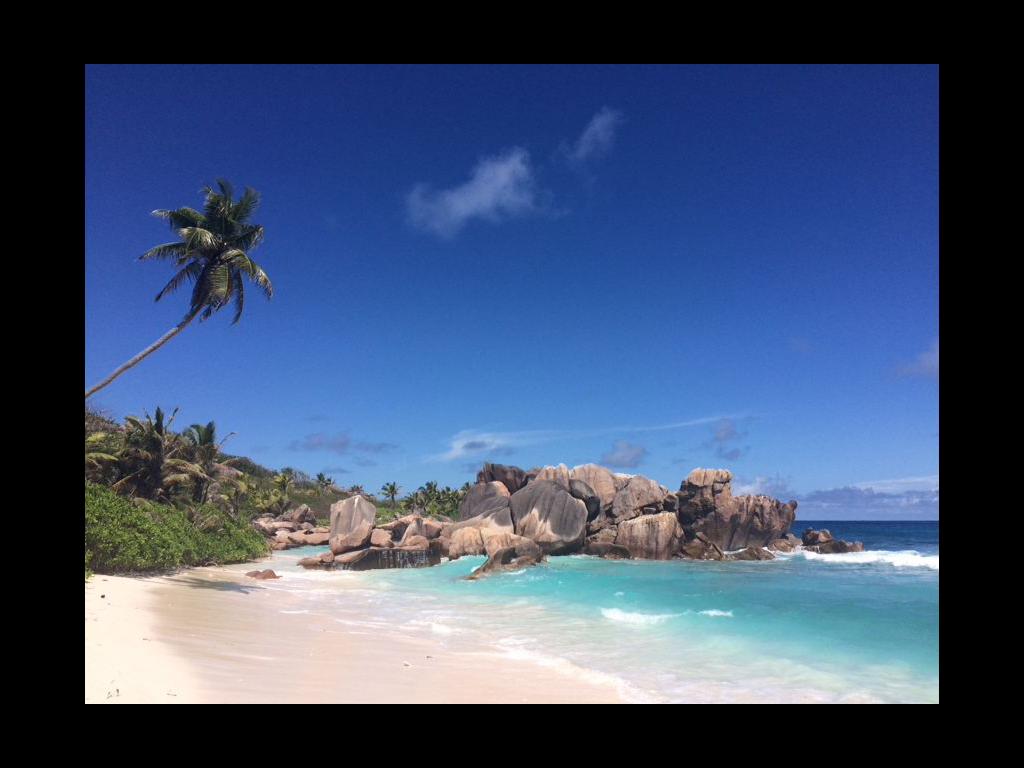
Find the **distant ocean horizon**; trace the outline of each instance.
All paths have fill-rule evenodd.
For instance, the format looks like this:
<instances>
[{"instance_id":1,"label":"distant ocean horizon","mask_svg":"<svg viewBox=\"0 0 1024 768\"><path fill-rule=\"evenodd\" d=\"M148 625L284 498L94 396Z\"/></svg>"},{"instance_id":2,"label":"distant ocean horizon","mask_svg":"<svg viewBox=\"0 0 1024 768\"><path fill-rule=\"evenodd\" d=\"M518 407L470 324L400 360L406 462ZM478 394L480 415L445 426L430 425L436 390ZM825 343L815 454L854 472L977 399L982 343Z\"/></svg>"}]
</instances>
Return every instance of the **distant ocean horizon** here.
<instances>
[{"instance_id":1,"label":"distant ocean horizon","mask_svg":"<svg viewBox=\"0 0 1024 768\"><path fill-rule=\"evenodd\" d=\"M527 663L562 669L586 679L613 684L625 699L641 702L741 702L938 703L938 521L796 521L792 530L798 536L807 528L828 528L836 538L864 542L865 552L835 555L799 552L760 562L606 560L580 555L552 558L539 566L468 582L465 577L485 561L483 557L466 557L431 568L356 572L305 571L296 561L327 549L309 547L275 553L271 566L286 578L264 585L294 593L301 608L365 632L383 631L430 635L454 650L494 652Z\"/></svg>"}]
</instances>

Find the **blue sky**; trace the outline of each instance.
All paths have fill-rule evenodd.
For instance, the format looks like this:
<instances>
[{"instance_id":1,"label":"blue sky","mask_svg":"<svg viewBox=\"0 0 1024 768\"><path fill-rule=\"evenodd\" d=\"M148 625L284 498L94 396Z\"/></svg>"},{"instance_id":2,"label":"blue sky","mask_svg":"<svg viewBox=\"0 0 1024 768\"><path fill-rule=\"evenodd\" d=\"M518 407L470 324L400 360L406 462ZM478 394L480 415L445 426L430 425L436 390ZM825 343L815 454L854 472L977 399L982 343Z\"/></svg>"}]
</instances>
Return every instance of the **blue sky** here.
<instances>
[{"instance_id":1,"label":"blue sky","mask_svg":"<svg viewBox=\"0 0 1024 768\"><path fill-rule=\"evenodd\" d=\"M201 187L222 177L259 191L266 242L252 253L275 283L272 302L251 291L238 326L227 311L192 326L93 399L118 416L180 405L179 425L214 419L223 433L236 432L225 448L275 468L288 465L373 489L392 479L408 490L430 480L458 487L486 460L521 465L599 462L676 487L694 466L730 467L741 487L811 500L832 492L848 516L895 499L879 516L937 516L938 434L938 75L936 67L567 67L89 66L86 71L86 385L93 384L181 320L188 290L153 303L170 274L168 263L136 261L151 246L175 239L152 209L202 205Z\"/></svg>"}]
</instances>

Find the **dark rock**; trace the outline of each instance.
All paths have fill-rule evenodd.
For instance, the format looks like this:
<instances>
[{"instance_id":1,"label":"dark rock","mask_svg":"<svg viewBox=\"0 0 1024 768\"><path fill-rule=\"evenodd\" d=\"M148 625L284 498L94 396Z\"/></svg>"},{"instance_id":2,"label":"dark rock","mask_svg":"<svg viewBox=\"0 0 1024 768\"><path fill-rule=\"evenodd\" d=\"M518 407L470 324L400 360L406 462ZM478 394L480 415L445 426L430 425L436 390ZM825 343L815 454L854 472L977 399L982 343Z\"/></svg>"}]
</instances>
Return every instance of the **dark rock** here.
<instances>
[{"instance_id":1,"label":"dark rock","mask_svg":"<svg viewBox=\"0 0 1024 768\"><path fill-rule=\"evenodd\" d=\"M503 483L496 481L492 481L472 486L459 506L459 520L462 521L485 514L499 511L508 508L510 495L509 491Z\"/></svg>"},{"instance_id":2,"label":"dark rock","mask_svg":"<svg viewBox=\"0 0 1024 768\"><path fill-rule=\"evenodd\" d=\"M569 485L569 492L573 497L583 501L587 509L587 521L593 520L600 514L602 507L601 500L594 490L588 484L581 480L571 479Z\"/></svg>"},{"instance_id":3,"label":"dark rock","mask_svg":"<svg viewBox=\"0 0 1024 768\"><path fill-rule=\"evenodd\" d=\"M628 548L621 545L609 542L593 541L588 539L583 550L585 554L610 559L630 559L632 556Z\"/></svg>"},{"instance_id":4,"label":"dark rock","mask_svg":"<svg viewBox=\"0 0 1024 768\"><path fill-rule=\"evenodd\" d=\"M527 484L526 473L519 467L485 463L482 469L478 472L476 480L478 484L496 481L504 484L510 495L515 493Z\"/></svg>"},{"instance_id":5,"label":"dark rock","mask_svg":"<svg viewBox=\"0 0 1024 768\"><path fill-rule=\"evenodd\" d=\"M802 544L805 546L812 546L821 544L833 540L831 533L826 529L818 531L809 528L804 531L802 538Z\"/></svg>"},{"instance_id":6,"label":"dark rock","mask_svg":"<svg viewBox=\"0 0 1024 768\"><path fill-rule=\"evenodd\" d=\"M692 559L705 560L725 560L726 558L722 550L703 533L697 533L694 539L683 544L681 548L681 552L684 556Z\"/></svg>"},{"instance_id":7,"label":"dark rock","mask_svg":"<svg viewBox=\"0 0 1024 768\"><path fill-rule=\"evenodd\" d=\"M770 552L764 548L752 547L748 547L744 549L730 554L729 558L735 560L772 560L776 557Z\"/></svg>"},{"instance_id":8,"label":"dark rock","mask_svg":"<svg viewBox=\"0 0 1024 768\"><path fill-rule=\"evenodd\" d=\"M517 570L543 561L544 555L540 548L532 542L526 542L532 546L524 544L506 547L495 551L482 566L465 578L474 580L493 573L502 571Z\"/></svg>"},{"instance_id":9,"label":"dark rock","mask_svg":"<svg viewBox=\"0 0 1024 768\"><path fill-rule=\"evenodd\" d=\"M816 545L805 546L805 549L822 554L839 554L865 551L862 542L851 542L840 540L831 539Z\"/></svg>"},{"instance_id":10,"label":"dark rock","mask_svg":"<svg viewBox=\"0 0 1024 768\"><path fill-rule=\"evenodd\" d=\"M537 479L511 496L511 510L515 534L534 540L547 554L568 554L581 548L586 531L587 509L583 502L575 498L559 484L552 481Z\"/></svg>"},{"instance_id":11,"label":"dark rock","mask_svg":"<svg viewBox=\"0 0 1024 768\"><path fill-rule=\"evenodd\" d=\"M622 522L618 526L615 544L625 547L633 558L666 560L672 558L678 551L683 538L683 531L674 513L659 513L661 514L646 515Z\"/></svg>"},{"instance_id":12,"label":"dark rock","mask_svg":"<svg viewBox=\"0 0 1024 768\"><path fill-rule=\"evenodd\" d=\"M441 556L438 548L428 546L422 549L402 548L369 548L348 553L335 557L333 566L338 569L359 571L377 569L383 569L421 567L436 565L440 563Z\"/></svg>"}]
</instances>

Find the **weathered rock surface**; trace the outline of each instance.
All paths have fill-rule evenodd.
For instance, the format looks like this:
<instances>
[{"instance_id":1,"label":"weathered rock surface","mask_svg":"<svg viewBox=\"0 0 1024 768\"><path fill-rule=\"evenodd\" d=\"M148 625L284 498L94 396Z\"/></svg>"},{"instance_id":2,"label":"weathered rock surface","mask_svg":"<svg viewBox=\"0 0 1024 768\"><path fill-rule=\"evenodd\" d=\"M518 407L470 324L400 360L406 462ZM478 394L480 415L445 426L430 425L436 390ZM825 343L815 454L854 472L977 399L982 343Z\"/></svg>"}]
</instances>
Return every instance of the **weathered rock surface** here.
<instances>
[{"instance_id":1,"label":"weathered rock surface","mask_svg":"<svg viewBox=\"0 0 1024 768\"><path fill-rule=\"evenodd\" d=\"M519 467L485 463L482 469L478 472L476 480L478 484L496 481L504 484L510 495L518 491L527 484L526 472Z\"/></svg>"},{"instance_id":2,"label":"weathered rock surface","mask_svg":"<svg viewBox=\"0 0 1024 768\"><path fill-rule=\"evenodd\" d=\"M371 532L370 543L371 546L381 548L388 548L392 547L394 543L390 531L377 528Z\"/></svg>"},{"instance_id":3,"label":"weathered rock surface","mask_svg":"<svg viewBox=\"0 0 1024 768\"><path fill-rule=\"evenodd\" d=\"M564 487L553 481L537 479L511 496L511 509L515 534L534 540L547 554L565 554L581 549L586 531L587 509L585 504L571 495Z\"/></svg>"},{"instance_id":4,"label":"weathered rock surface","mask_svg":"<svg viewBox=\"0 0 1024 768\"><path fill-rule=\"evenodd\" d=\"M774 540L768 544L768 549L783 552L793 552L797 546L801 545L802 541L790 532L785 537Z\"/></svg>"},{"instance_id":5,"label":"weathered rock surface","mask_svg":"<svg viewBox=\"0 0 1024 768\"><path fill-rule=\"evenodd\" d=\"M373 529L372 521L362 520L356 524L355 528L347 533L334 534L329 536L329 544L332 552L337 555L363 548L369 545Z\"/></svg>"},{"instance_id":6,"label":"weathered rock surface","mask_svg":"<svg viewBox=\"0 0 1024 768\"><path fill-rule=\"evenodd\" d=\"M864 551L864 547L862 542L851 542L833 539L830 539L815 545L805 546L803 549L821 554L840 554Z\"/></svg>"},{"instance_id":7,"label":"weathered rock surface","mask_svg":"<svg viewBox=\"0 0 1024 768\"><path fill-rule=\"evenodd\" d=\"M620 522L644 514L644 507L652 507L654 512L659 511L662 502L668 494L668 489L652 480L640 475L634 475L615 495L612 502L611 515L615 520Z\"/></svg>"},{"instance_id":8,"label":"weathered rock surface","mask_svg":"<svg viewBox=\"0 0 1024 768\"><path fill-rule=\"evenodd\" d=\"M722 550L703 533L697 533L694 539L683 544L681 548L681 554L688 558L700 560L724 560L726 558Z\"/></svg>"},{"instance_id":9,"label":"weathered rock surface","mask_svg":"<svg viewBox=\"0 0 1024 768\"><path fill-rule=\"evenodd\" d=\"M556 466L546 466L538 470L530 482L545 481L555 482L566 490L569 490L571 478L569 468L564 464L560 464Z\"/></svg>"},{"instance_id":10,"label":"weathered rock surface","mask_svg":"<svg viewBox=\"0 0 1024 768\"><path fill-rule=\"evenodd\" d=\"M703 533L722 550L737 550L752 546L759 548L785 536L794 520L797 502L784 503L764 495L733 497L731 487L732 473L727 470L695 469L684 481L678 494L679 504L677 514L682 525L691 539L697 532Z\"/></svg>"},{"instance_id":11,"label":"weathered rock surface","mask_svg":"<svg viewBox=\"0 0 1024 768\"><path fill-rule=\"evenodd\" d=\"M570 478L587 484L599 498L602 509L610 509L616 493L625 483L617 486L615 476L610 470L595 464L585 464L573 468L570 472Z\"/></svg>"},{"instance_id":12,"label":"weathered rock surface","mask_svg":"<svg viewBox=\"0 0 1024 768\"><path fill-rule=\"evenodd\" d=\"M441 558L439 550L435 547L426 546L422 548L382 548L370 547L334 556L333 561L320 558L308 558L301 560L300 564L307 568L330 570L364 570L431 566L439 564Z\"/></svg>"},{"instance_id":13,"label":"weathered rock surface","mask_svg":"<svg viewBox=\"0 0 1024 768\"><path fill-rule=\"evenodd\" d=\"M503 509L507 509L509 505L510 493L504 483L497 481L492 481L472 486L459 506L459 520L462 521L492 512L498 512Z\"/></svg>"},{"instance_id":14,"label":"weathered rock surface","mask_svg":"<svg viewBox=\"0 0 1024 768\"><path fill-rule=\"evenodd\" d=\"M330 533L332 537L352 533L363 523L369 523L370 529L374 527L377 514L377 508L363 496L356 495L332 504L330 518Z\"/></svg>"},{"instance_id":15,"label":"weathered rock surface","mask_svg":"<svg viewBox=\"0 0 1024 768\"><path fill-rule=\"evenodd\" d=\"M671 558L678 552L683 536L683 531L674 513L666 513L645 515L621 522L618 527L614 544L627 548L632 558L666 560Z\"/></svg>"},{"instance_id":16,"label":"weathered rock surface","mask_svg":"<svg viewBox=\"0 0 1024 768\"><path fill-rule=\"evenodd\" d=\"M535 551L539 554L543 554L538 545L531 540L521 536L502 532L486 535L487 531L485 529L483 538L484 552L488 557L492 557L498 550L510 547L516 548L520 556Z\"/></svg>"},{"instance_id":17,"label":"weathered rock surface","mask_svg":"<svg viewBox=\"0 0 1024 768\"><path fill-rule=\"evenodd\" d=\"M315 514L308 505L303 504L287 514L287 519L296 524L307 523L315 525L316 521Z\"/></svg>"},{"instance_id":18,"label":"weathered rock surface","mask_svg":"<svg viewBox=\"0 0 1024 768\"><path fill-rule=\"evenodd\" d=\"M473 527L466 527L454 531L448 541L448 557L453 560L463 556L481 555L486 552L484 541L479 528Z\"/></svg>"}]
</instances>

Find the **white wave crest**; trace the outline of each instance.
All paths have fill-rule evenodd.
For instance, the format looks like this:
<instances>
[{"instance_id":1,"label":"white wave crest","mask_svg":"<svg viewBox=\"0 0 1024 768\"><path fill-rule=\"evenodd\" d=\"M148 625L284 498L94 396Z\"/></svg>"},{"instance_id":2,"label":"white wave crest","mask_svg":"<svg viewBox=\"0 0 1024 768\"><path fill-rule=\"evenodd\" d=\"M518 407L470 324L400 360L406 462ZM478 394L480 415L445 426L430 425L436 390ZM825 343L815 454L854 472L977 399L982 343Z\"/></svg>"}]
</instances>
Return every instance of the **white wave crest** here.
<instances>
[{"instance_id":1,"label":"white wave crest","mask_svg":"<svg viewBox=\"0 0 1024 768\"><path fill-rule=\"evenodd\" d=\"M625 623L644 625L650 625L659 624L681 614L648 614L628 612L613 608L601 608L600 610L603 616L608 619Z\"/></svg>"},{"instance_id":2,"label":"white wave crest","mask_svg":"<svg viewBox=\"0 0 1024 768\"><path fill-rule=\"evenodd\" d=\"M804 550L801 553L803 557L809 560L835 564L861 564L884 563L899 568L927 568L933 570L939 570L939 555L923 555L915 550L898 551L876 550L867 550L862 552L835 554L821 554Z\"/></svg>"},{"instance_id":3,"label":"white wave crest","mask_svg":"<svg viewBox=\"0 0 1024 768\"><path fill-rule=\"evenodd\" d=\"M712 617L733 617L733 612L730 610L709 609L697 612L701 615Z\"/></svg>"}]
</instances>

